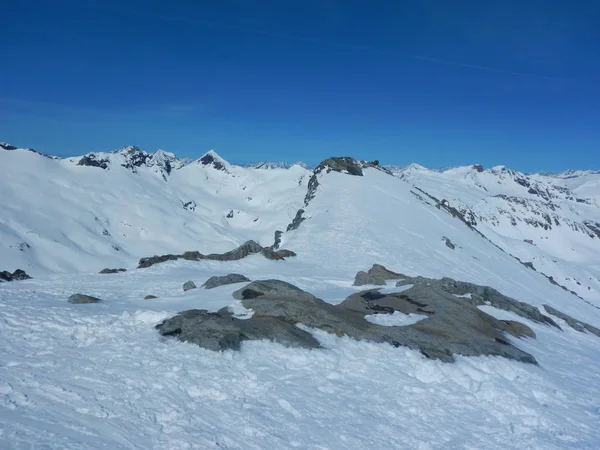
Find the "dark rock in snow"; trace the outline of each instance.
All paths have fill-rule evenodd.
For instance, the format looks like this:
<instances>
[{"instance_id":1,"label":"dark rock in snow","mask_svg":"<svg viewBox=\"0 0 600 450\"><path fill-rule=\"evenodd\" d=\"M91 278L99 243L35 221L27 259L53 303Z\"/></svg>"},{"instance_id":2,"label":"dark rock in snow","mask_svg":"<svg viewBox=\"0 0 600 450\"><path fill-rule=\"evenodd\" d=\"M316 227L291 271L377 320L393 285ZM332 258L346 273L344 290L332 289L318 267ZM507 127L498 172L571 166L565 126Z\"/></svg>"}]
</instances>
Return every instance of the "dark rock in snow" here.
<instances>
[{"instance_id":1,"label":"dark rock in snow","mask_svg":"<svg viewBox=\"0 0 600 450\"><path fill-rule=\"evenodd\" d=\"M163 322L156 327L163 336L174 336L182 341L194 343L206 349L215 351L228 350L240 350L242 342L248 340L272 340L291 347L314 348L319 348L321 344L309 333L302 330L291 323L269 317L260 317L248 319L239 319L234 317L231 312L224 308L216 312L209 312L205 310L191 310L183 312Z\"/></svg>"},{"instance_id":2,"label":"dark rock in snow","mask_svg":"<svg viewBox=\"0 0 600 450\"><path fill-rule=\"evenodd\" d=\"M224 285L232 284L244 282L249 282L250 280L246 276L239 274L229 274L224 276L214 276L209 278L202 286L206 288L206 289L210 289L218 287Z\"/></svg>"},{"instance_id":3,"label":"dark rock in snow","mask_svg":"<svg viewBox=\"0 0 600 450\"><path fill-rule=\"evenodd\" d=\"M289 283L277 280L262 280L253 282L234 292L233 296L242 302L244 307L253 311L253 315L243 320L237 319L225 308L215 313L199 310L186 311L162 322L157 328L163 336L175 336L180 340L194 343L211 350L239 349L242 341L253 339L267 339L293 347L318 348L319 344L311 335L295 326L300 324L310 328L317 328L336 335L412 348L420 351L429 358L453 361L453 354L469 356L486 355L502 356L524 362L536 364L535 358L509 343L503 332L509 332L516 336L531 336L532 332L522 324L502 322L485 313L467 301L442 290L439 286L433 289L425 283L416 284L404 292L392 294L381 294L376 289L355 293L339 305L331 305ZM380 326L365 320L365 315L395 312L425 314L428 318L412 325L404 326Z\"/></svg>"},{"instance_id":4,"label":"dark rock in snow","mask_svg":"<svg viewBox=\"0 0 600 450\"><path fill-rule=\"evenodd\" d=\"M287 232L298 229L300 225L305 219L303 215L305 211L304 209L299 209L291 223L288 225L286 230Z\"/></svg>"},{"instance_id":5,"label":"dark rock in snow","mask_svg":"<svg viewBox=\"0 0 600 450\"><path fill-rule=\"evenodd\" d=\"M112 274L116 273L125 272L128 270L124 268L119 268L115 269L105 268L98 273L103 274Z\"/></svg>"},{"instance_id":6,"label":"dark rock in snow","mask_svg":"<svg viewBox=\"0 0 600 450\"><path fill-rule=\"evenodd\" d=\"M158 298L156 296L152 295L146 295L144 298L144 300L154 299Z\"/></svg>"},{"instance_id":7,"label":"dark rock in snow","mask_svg":"<svg viewBox=\"0 0 600 450\"><path fill-rule=\"evenodd\" d=\"M264 248L254 241L248 241L233 250L222 254L214 254L204 255L197 251L186 252L181 255L175 255L171 254L159 256L147 257L139 260L138 268L146 268L159 263L181 259L196 261L204 260L225 261L230 261L242 259L252 254L262 254L266 259L281 260L287 257L297 255L289 250L273 250L269 248Z\"/></svg>"},{"instance_id":8,"label":"dark rock in snow","mask_svg":"<svg viewBox=\"0 0 600 450\"><path fill-rule=\"evenodd\" d=\"M185 282L183 285L183 290L186 291L194 289L196 289L196 286L194 282L190 280L190 281Z\"/></svg>"},{"instance_id":9,"label":"dark rock in snow","mask_svg":"<svg viewBox=\"0 0 600 450\"><path fill-rule=\"evenodd\" d=\"M212 152L209 152L200 158L200 162L204 165L212 165L215 169L220 170L224 170L226 169L222 162L217 159Z\"/></svg>"},{"instance_id":10,"label":"dark rock in snow","mask_svg":"<svg viewBox=\"0 0 600 450\"><path fill-rule=\"evenodd\" d=\"M544 309L550 314L563 320L571 327L578 331L582 332L587 331L599 337L600 337L600 329L597 328L585 322L577 320L571 316L556 309L551 306L544 304Z\"/></svg>"},{"instance_id":11,"label":"dark rock in snow","mask_svg":"<svg viewBox=\"0 0 600 450\"><path fill-rule=\"evenodd\" d=\"M83 166L98 167L104 169L108 169L110 163L108 159L98 157L94 154L90 154L82 157L77 164L79 166Z\"/></svg>"},{"instance_id":12,"label":"dark rock in snow","mask_svg":"<svg viewBox=\"0 0 600 450\"><path fill-rule=\"evenodd\" d=\"M31 277L24 271L20 269L18 269L11 273L8 271L1 271L0 274L0 282L7 282L24 280L31 279Z\"/></svg>"},{"instance_id":13,"label":"dark rock in snow","mask_svg":"<svg viewBox=\"0 0 600 450\"><path fill-rule=\"evenodd\" d=\"M68 300L69 303L78 304L97 303L103 301L100 299L92 296L81 294L74 294L69 297Z\"/></svg>"},{"instance_id":14,"label":"dark rock in snow","mask_svg":"<svg viewBox=\"0 0 600 450\"><path fill-rule=\"evenodd\" d=\"M385 282L389 280L400 279L405 277L404 275L400 274L390 271L383 266L378 264L374 264L368 272L360 271L356 274L354 283L352 284L355 286L360 286L372 284L373 285L385 285Z\"/></svg>"},{"instance_id":15,"label":"dark rock in snow","mask_svg":"<svg viewBox=\"0 0 600 450\"><path fill-rule=\"evenodd\" d=\"M454 250L456 246L455 245L450 239L444 236L444 237L441 238L445 241L445 245L449 248L453 250Z\"/></svg>"}]
</instances>

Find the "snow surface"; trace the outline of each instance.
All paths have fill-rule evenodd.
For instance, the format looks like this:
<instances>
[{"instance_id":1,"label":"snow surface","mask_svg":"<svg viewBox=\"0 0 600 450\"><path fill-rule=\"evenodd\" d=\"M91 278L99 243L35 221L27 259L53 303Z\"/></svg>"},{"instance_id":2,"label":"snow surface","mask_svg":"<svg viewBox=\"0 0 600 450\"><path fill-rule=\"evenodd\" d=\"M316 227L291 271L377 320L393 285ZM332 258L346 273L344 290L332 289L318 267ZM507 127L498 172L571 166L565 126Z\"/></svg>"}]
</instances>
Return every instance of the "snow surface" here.
<instances>
[{"instance_id":1,"label":"snow surface","mask_svg":"<svg viewBox=\"0 0 600 450\"><path fill-rule=\"evenodd\" d=\"M426 315L410 313L408 314L401 313L400 311L395 311L391 314L378 314L366 315L365 318L368 321L375 324L385 326L405 326L413 324L427 318Z\"/></svg>"},{"instance_id":2,"label":"snow surface","mask_svg":"<svg viewBox=\"0 0 600 450\"><path fill-rule=\"evenodd\" d=\"M314 332L326 349L313 350L291 349L269 342L245 342L240 352L212 352L159 335L153 327L163 319L190 308L217 310L226 306L242 318L253 314L230 296L240 285L183 291L182 284L191 279L199 286L211 276L238 272L254 280L275 278L290 282L335 305L362 288L351 286L356 272L377 263L409 276L447 277L492 286L507 295L540 307L545 303L600 328L600 310L555 285L441 209L416 198L413 183L370 168L362 178L333 172L319 174L317 194L305 209L305 220L298 229L282 234L282 246L298 253L297 257L274 262L257 255L238 261L175 261L112 275L96 274L102 267L135 267L139 257L190 250L227 251L250 238L269 246L275 229L284 230L303 203L309 172L299 166L259 170L228 165L225 172L193 162L173 171L166 181L150 167L140 167L137 173L117 165L109 170L78 166L68 160L54 160L26 151L0 151L0 270L26 269L35 279L0 285L0 448L167 449L223 448L238 449L491 448L600 448L600 348L597 336L576 331L557 319L563 330L537 324L503 311L481 308L492 314L525 323L536 333L537 339L508 339L537 358L539 367L495 357L459 358L453 365L427 359L415 351ZM588 241L580 241L581 260L564 265L595 273L595 260ZM445 186L467 203L478 196L469 182L463 187L449 180ZM78 292L103 298L100 304L71 305L66 298ZM407 287L387 286L383 291L400 292ZM457 245L454 250L445 246L442 235ZM600 291L600 282L589 285L594 296ZM490 186L503 175L489 173ZM194 200L194 211L182 206ZM427 189L441 182L433 177ZM149 293L159 298L143 300Z\"/></svg>"}]
</instances>

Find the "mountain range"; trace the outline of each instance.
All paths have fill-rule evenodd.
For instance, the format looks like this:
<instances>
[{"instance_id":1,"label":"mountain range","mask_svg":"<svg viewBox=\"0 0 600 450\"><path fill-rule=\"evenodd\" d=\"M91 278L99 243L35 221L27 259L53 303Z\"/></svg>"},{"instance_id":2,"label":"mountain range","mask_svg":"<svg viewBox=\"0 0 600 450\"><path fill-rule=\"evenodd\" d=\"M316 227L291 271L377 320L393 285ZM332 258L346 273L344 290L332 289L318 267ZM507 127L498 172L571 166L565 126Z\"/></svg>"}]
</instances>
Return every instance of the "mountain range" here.
<instances>
[{"instance_id":1,"label":"mountain range","mask_svg":"<svg viewBox=\"0 0 600 450\"><path fill-rule=\"evenodd\" d=\"M315 166L267 162L242 166L232 164L212 150L191 161L162 150L150 154L134 146L63 159L4 143L0 145L0 340L0 448L248 448L598 448L600 337L600 171L526 174L503 166L485 168L478 164L434 170L414 164L402 168L345 156L328 158Z\"/></svg>"}]
</instances>

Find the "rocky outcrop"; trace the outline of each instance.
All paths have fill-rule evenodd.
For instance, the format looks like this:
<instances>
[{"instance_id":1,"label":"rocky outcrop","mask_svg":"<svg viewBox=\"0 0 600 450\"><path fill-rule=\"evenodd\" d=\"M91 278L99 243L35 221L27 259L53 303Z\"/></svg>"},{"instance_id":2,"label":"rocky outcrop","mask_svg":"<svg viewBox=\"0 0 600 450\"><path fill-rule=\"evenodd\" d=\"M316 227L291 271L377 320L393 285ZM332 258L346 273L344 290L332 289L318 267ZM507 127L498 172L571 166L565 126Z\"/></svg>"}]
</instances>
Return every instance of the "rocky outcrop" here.
<instances>
[{"instance_id":1,"label":"rocky outcrop","mask_svg":"<svg viewBox=\"0 0 600 450\"><path fill-rule=\"evenodd\" d=\"M298 229L300 225L306 218L302 217L305 211L304 209L299 209L291 223L287 226L286 231L287 232Z\"/></svg>"},{"instance_id":2,"label":"rocky outcrop","mask_svg":"<svg viewBox=\"0 0 600 450\"><path fill-rule=\"evenodd\" d=\"M556 309L551 306L544 304L544 308L548 313L565 321L569 326L578 331L582 332L586 331L600 337L600 329L597 328L585 322L576 319L571 316Z\"/></svg>"},{"instance_id":3,"label":"rocky outcrop","mask_svg":"<svg viewBox=\"0 0 600 450\"><path fill-rule=\"evenodd\" d=\"M444 240L446 246L451 249L454 250L456 246L450 239L444 236L444 237L441 238Z\"/></svg>"},{"instance_id":4,"label":"rocky outcrop","mask_svg":"<svg viewBox=\"0 0 600 450\"><path fill-rule=\"evenodd\" d=\"M295 253L289 250L273 250L270 248L265 248L254 241L250 240L241 245L237 248L228 252L220 254L216 253L205 255L197 251L186 252L181 255L174 255L172 254L142 258L138 264L138 268L146 268L159 263L181 259L196 261L204 260L223 261L230 261L242 259L251 254L262 254L266 259L278 260L282 260L287 257L296 256Z\"/></svg>"},{"instance_id":5,"label":"rocky outcrop","mask_svg":"<svg viewBox=\"0 0 600 450\"><path fill-rule=\"evenodd\" d=\"M385 267L378 264L374 264L371 269L366 272L360 271L356 274L353 286L374 285L385 285L386 281L391 280L400 279L406 277L404 275L393 272L389 270Z\"/></svg>"},{"instance_id":6,"label":"rocky outcrop","mask_svg":"<svg viewBox=\"0 0 600 450\"><path fill-rule=\"evenodd\" d=\"M146 295L144 298L144 300L156 299L157 297L153 295Z\"/></svg>"},{"instance_id":7,"label":"rocky outcrop","mask_svg":"<svg viewBox=\"0 0 600 450\"><path fill-rule=\"evenodd\" d=\"M232 273L234 274L230 274L223 276L214 276L209 278L202 286L206 289L212 289L220 286L244 282L249 282L250 280L245 275L238 274Z\"/></svg>"},{"instance_id":8,"label":"rocky outcrop","mask_svg":"<svg viewBox=\"0 0 600 450\"><path fill-rule=\"evenodd\" d=\"M77 304L81 304L98 303L102 301L101 299L91 296L83 294L74 294L69 297L68 300L69 303Z\"/></svg>"},{"instance_id":9,"label":"rocky outcrop","mask_svg":"<svg viewBox=\"0 0 600 450\"><path fill-rule=\"evenodd\" d=\"M110 162L108 158L103 158L95 154L90 154L82 157L76 165L81 166L98 167L105 170L109 168Z\"/></svg>"},{"instance_id":10,"label":"rocky outcrop","mask_svg":"<svg viewBox=\"0 0 600 450\"><path fill-rule=\"evenodd\" d=\"M0 282L7 282L24 280L31 279L31 277L24 271L20 269L18 269L11 273L7 271L1 271L0 274Z\"/></svg>"},{"instance_id":11,"label":"rocky outcrop","mask_svg":"<svg viewBox=\"0 0 600 450\"><path fill-rule=\"evenodd\" d=\"M189 290L196 289L196 286L194 282L190 280L191 281L188 281L183 284L183 288L184 292Z\"/></svg>"},{"instance_id":12,"label":"rocky outcrop","mask_svg":"<svg viewBox=\"0 0 600 450\"><path fill-rule=\"evenodd\" d=\"M291 284L277 280L255 281L234 292L233 296L254 314L249 318L237 319L226 307L214 313L203 310L184 311L156 326L163 336L175 336L180 340L194 343L211 350L239 349L243 340L268 339L291 347L318 348L319 344L308 331L294 326L299 325L357 339L390 344L397 347L404 346L420 351L427 357L449 362L458 354L467 356L490 355L501 356L523 362L536 364L535 358L512 344L506 334L518 338L535 337L535 333L526 325L513 321L501 321L482 311L465 297L458 297L442 288L442 284L430 285L425 277L410 279L412 286L399 293L383 294L377 289L366 290L352 295L339 305L331 305ZM382 326L367 321L364 316L374 314L390 314L396 311L407 314L415 313L427 316L425 320L406 326Z\"/></svg>"},{"instance_id":13,"label":"rocky outcrop","mask_svg":"<svg viewBox=\"0 0 600 450\"><path fill-rule=\"evenodd\" d=\"M119 268L115 269L105 268L98 273L103 274L113 274L127 271L127 269L123 268Z\"/></svg>"}]
</instances>

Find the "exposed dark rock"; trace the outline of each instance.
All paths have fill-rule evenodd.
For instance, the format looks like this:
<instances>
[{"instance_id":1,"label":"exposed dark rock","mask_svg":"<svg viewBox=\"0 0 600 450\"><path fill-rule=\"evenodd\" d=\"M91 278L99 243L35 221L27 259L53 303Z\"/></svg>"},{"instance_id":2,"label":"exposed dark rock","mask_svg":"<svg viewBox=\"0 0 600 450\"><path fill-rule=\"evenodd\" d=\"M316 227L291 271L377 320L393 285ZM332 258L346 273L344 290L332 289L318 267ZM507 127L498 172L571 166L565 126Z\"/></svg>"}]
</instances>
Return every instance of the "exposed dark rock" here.
<instances>
[{"instance_id":1,"label":"exposed dark rock","mask_svg":"<svg viewBox=\"0 0 600 450\"><path fill-rule=\"evenodd\" d=\"M4 142L0 142L0 148L4 149L9 151L16 150L19 148L15 146Z\"/></svg>"},{"instance_id":2,"label":"exposed dark rock","mask_svg":"<svg viewBox=\"0 0 600 450\"><path fill-rule=\"evenodd\" d=\"M302 217L305 211L304 209L299 209L291 223L288 225L286 230L287 232L298 229L300 225L306 218Z\"/></svg>"},{"instance_id":3,"label":"exposed dark rock","mask_svg":"<svg viewBox=\"0 0 600 450\"><path fill-rule=\"evenodd\" d=\"M527 244L533 245L533 240L529 239L524 239L524 242L529 243Z\"/></svg>"},{"instance_id":4,"label":"exposed dark rock","mask_svg":"<svg viewBox=\"0 0 600 450\"><path fill-rule=\"evenodd\" d=\"M182 202L182 205L185 210L191 211L195 211L197 205L195 201L190 201L186 202Z\"/></svg>"},{"instance_id":5,"label":"exposed dark rock","mask_svg":"<svg viewBox=\"0 0 600 450\"><path fill-rule=\"evenodd\" d=\"M453 250L454 250L456 246L452 243L450 239L444 236L444 237L441 238L445 241L445 245L449 248Z\"/></svg>"},{"instance_id":6,"label":"exposed dark rock","mask_svg":"<svg viewBox=\"0 0 600 450\"><path fill-rule=\"evenodd\" d=\"M253 317L249 319L237 319L225 307L217 312L209 312L205 310L191 310L183 312L163 322L156 327L163 336L176 336L179 340L196 344L206 349L215 351L228 350L239 350L243 341L250 340L272 340L291 347L314 348L319 348L320 344L311 334L298 328L292 323L270 317Z\"/></svg>"},{"instance_id":7,"label":"exposed dark rock","mask_svg":"<svg viewBox=\"0 0 600 450\"><path fill-rule=\"evenodd\" d=\"M548 313L563 320L571 327L580 332L587 331L599 337L600 337L600 329L597 328L585 322L577 320L571 316L556 309L551 306L544 304L543 306Z\"/></svg>"},{"instance_id":8,"label":"exposed dark rock","mask_svg":"<svg viewBox=\"0 0 600 450\"><path fill-rule=\"evenodd\" d=\"M421 351L425 356L451 362L454 354L469 356L486 355L502 356L524 362L536 364L535 358L519 349L509 342L503 332L510 332L514 335L531 335L527 328L497 320L466 301L440 289L431 289L426 283L416 284L405 292L393 294L382 294L374 290L364 291L353 295L335 307L288 283L277 280L262 280L253 282L235 292L233 296L241 301L243 306L253 311L253 316L239 321L225 308L216 313L194 310L181 313L159 324L157 328L163 336L175 336L180 340L194 343L211 350L239 349L242 341L250 339L268 339L293 347L318 348L319 344L312 336L294 325L300 324L342 336L399 346L405 346ZM429 318L408 326L382 326L371 323L363 317L368 314L391 313L395 311L424 314Z\"/></svg>"},{"instance_id":9,"label":"exposed dark rock","mask_svg":"<svg viewBox=\"0 0 600 450\"><path fill-rule=\"evenodd\" d=\"M206 153L201 159L200 157L200 162L204 165L212 165L215 169L220 170L224 170L226 169L224 165L210 153Z\"/></svg>"},{"instance_id":10,"label":"exposed dark rock","mask_svg":"<svg viewBox=\"0 0 600 450\"><path fill-rule=\"evenodd\" d=\"M206 289L210 289L218 287L224 285L232 284L244 282L249 282L250 280L246 276L239 274L229 274L224 276L214 276L209 278L202 286L206 288Z\"/></svg>"},{"instance_id":11,"label":"exposed dark rock","mask_svg":"<svg viewBox=\"0 0 600 450\"><path fill-rule=\"evenodd\" d=\"M293 251L281 249L276 251L269 248L264 248L254 241L247 241L236 249L222 254L214 254L204 255L197 251L190 251L180 255L174 255L172 254L142 258L138 264L138 268L146 268L159 263L181 259L196 261L205 260L226 261L230 261L242 259L251 254L262 254L266 259L282 260L290 256L297 256Z\"/></svg>"},{"instance_id":12,"label":"exposed dark rock","mask_svg":"<svg viewBox=\"0 0 600 450\"><path fill-rule=\"evenodd\" d=\"M116 273L125 272L128 270L124 268L111 269L107 268L106 268L99 272L101 274L112 274Z\"/></svg>"},{"instance_id":13,"label":"exposed dark rock","mask_svg":"<svg viewBox=\"0 0 600 450\"><path fill-rule=\"evenodd\" d=\"M85 166L98 167L104 169L108 169L109 165L109 160L105 158L100 158L93 154L91 154L82 157L77 164L79 166Z\"/></svg>"},{"instance_id":14,"label":"exposed dark rock","mask_svg":"<svg viewBox=\"0 0 600 450\"><path fill-rule=\"evenodd\" d=\"M234 211L232 210L230 210L228 214L227 213L226 218L233 218L234 216Z\"/></svg>"},{"instance_id":15,"label":"exposed dark rock","mask_svg":"<svg viewBox=\"0 0 600 450\"><path fill-rule=\"evenodd\" d=\"M539 309L529 304L518 301L502 294L498 291L488 286L482 286L471 283L459 281L449 278L443 278L438 280L423 278L411 278L411 282L420 283L426 283L434 289L438 288L448 293L455 295L464 296L463 300L475 306L489 305L502 310L509 311L532 321L560 328L556 322L549 317L542 314Z\"/></svg>"},{"instance_id":16,"label":"exposed dark rock","mask_svg":"<svg viewBox=\"0 0 600 450\"><path fill-rule=\"evenodd\" d=\"M186 291L194 289L196 289L196 286L194 282L190 280L190 281L185 282L183 285L183 290Z\"/></svg>"},{"instance_id":17,"label":"exposed dark rock","mask_svg":"<svg viewBox=\"0 0 600 450\"><path fill-rule=\"evenodd\" d=\"M100 299L92 296L81 294L74 294L69 297L68 300L69 303L78 304L97 303L103 301Z\"/></svg>"},{"instance_id":18,"label":"exposed dark rock","mask_svg":"<svg viewBox=\"0 0 600 450\"><path fill-rule=\"evenodd\" d=\"M144 300L154 299L157 298L156 296L152 295L146 295L144 298Z\"/></svg>"},{"instance_id":19,"label":"exposed dark rock","mask_svg":"<svg viewBox=\"0 0 600 450\"><path fill-rule=\"evenodd\" d=\"M483 166L479 164L475 164L474 166L473 164L473 169L478 172L480 173L484 171L484 170Z\"/></svg>"},{"instance_id":20,"label":"exposed dark rock","mask_svg":"<svg viewBox=\"0 0 600 450\"><path fill-rule=\"evenodd\" d=\"M26 150L30 152L32 152L50 159L54 159L56 160L60 159L59 157L39 152L31 148L24 148L21 150ZM0 148L4 150L11 151L17 150L20 148L13 145L4 142L0 142Z\"/></svg>"},{"instance_id":21,"label":"exposed dark rock","mask_svg":"<svg viewBox=\"0 0 600 450\"><path fill-rule=\"evenodd\" d=\"M276 230L274 234L274 244L269 248L272 250L277 250L279 247L281 243L281 237L284 231Z\"/></svg>"},{"instance_id":22,"label":"exposed dark rock","mask_svg":"<svg viewBox=\"0 0 600 450\"><path fill-rule=\"evenodd\" d=\"M26 280L31 278L26 272L21 269L17 269L12 273L11 273L7 271L0 271L0 282L6 282Z\"/></svg>"},{"instance_id":23,"label":"exposed dark rock","mask_svg":"<svg viewBox=\"0 0 600 450\"><path fill-rule=\"evenodd\" d=\"M323 161L314 169L313 174L309 180L307 192L304 201L305 206L308 206L309 202L314 198L317 189L319 185L318 179L318 175L324 170L328 173L332 171L358 176L363 176L361 165L358 161L351 157L332 157Z\"/></svg>"},{"instance_id":24,"label":"exposed dark rock","mask_svg":"<svg viewBox=\"0 0 600 450\"><path fill-rule=\"evenodd\" d=\"M383 266L378 264L374 264L368 272L360 271L356 274L354 283L353 284L354 286L373 285L385 285L385 281L404 278L404 275L393 272L389 270Z\"/></svg>"}]
</instances>

